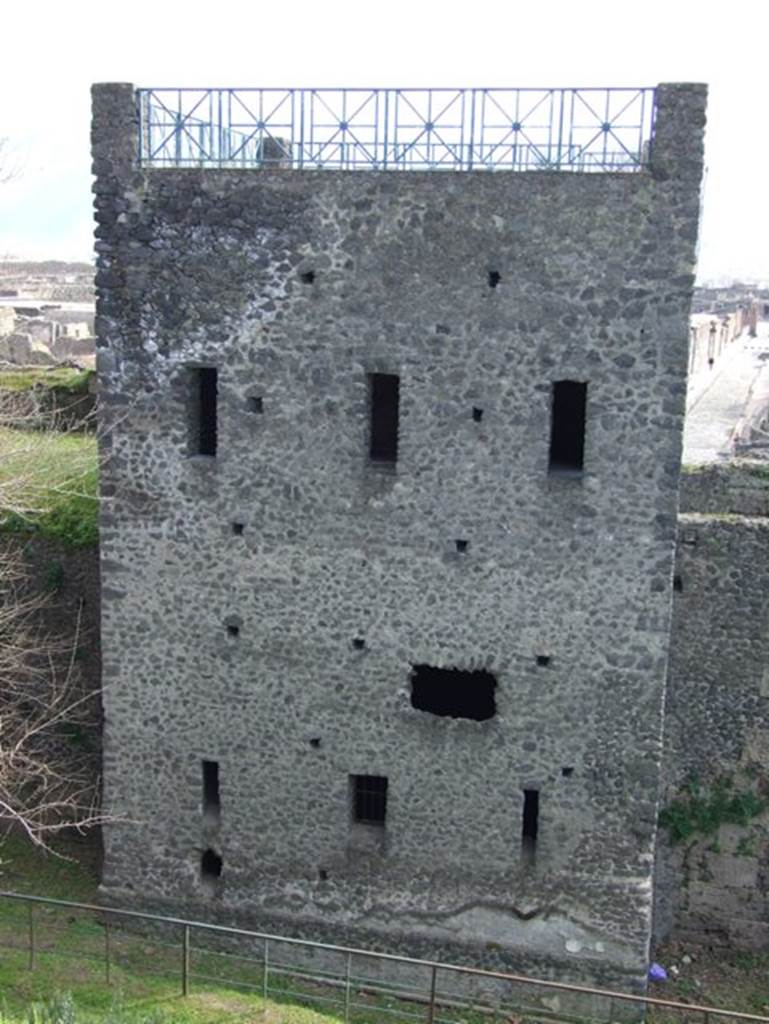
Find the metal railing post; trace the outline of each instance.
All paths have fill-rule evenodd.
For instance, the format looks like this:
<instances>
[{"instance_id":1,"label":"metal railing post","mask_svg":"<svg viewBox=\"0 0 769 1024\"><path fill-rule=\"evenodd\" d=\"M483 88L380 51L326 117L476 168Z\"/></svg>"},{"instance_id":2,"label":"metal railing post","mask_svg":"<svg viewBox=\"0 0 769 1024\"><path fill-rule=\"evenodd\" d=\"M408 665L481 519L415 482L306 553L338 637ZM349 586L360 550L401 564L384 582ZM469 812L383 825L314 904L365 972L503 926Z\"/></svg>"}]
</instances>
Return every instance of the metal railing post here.
<instances>
[{"instance_id":1,"label":"metal railing post","mask_svg":"<svg viewBox=\"0 0 769 1024\"><path fill-rule=\"evenodd\" d=\"M350 1000L351 978L351 962L352 954L348 952L346 966L345 996L344 1007L344 1020L345 1024L348 1024L349 1020Z\"/></svg>"},{"instance_id":2,"label":"metal railing post","mask_svg":"<svg viewBox=\"0 0 769 1024\"><path fill-rule=\"evenodd\" d=\"M104 924L105 950L105 980L107 985L110 985L110 970L111 950L110 946L111 940L109 919L107 919Z\"/></svg>"},{"instance_id":3,"label":"metal railing post","mask_svg":"<svg viewBox=\"0 0 769 1024\"><path fill-rule=\"evenodd\" d=\"M268 993L268 971L269 967L268 956L268 941L265 937L264 943L263 964L263 970L262 989L263 999L265 1002L265 1011L266 1009L266 1004Z\"/></svg>"},{"instance_id":4,"label":"metal railing post","mask_svg":"<svg viewBox=\"0 0 769 1024\"><path fill-rule=\"evenodd\" d=\"M182 996L185 997L189 995L190 987L190 926L185 923L183 935L182 975Z\"/></svg>"},{"instance_id":5,"label":"metal railing post","mask_svg":"<svg viewBox=\"0 0 769 1024\"><path fill-rule=\"evenodd\" d=\"M34 904L30 902L28 905L28 942L29 946L28 969L33 971L35 964L35 942L34 919Z\"/></svg>"},{"instance_id":6,"label":"metal railing post","mask_svg":"<svg viewBox=\"0 0 769 1024\"><path fill-rule=\"evenodd\" d=\"M434 1024L435 1008L438 966L433 964L431 975L430 997L428 1007L427 1024Z\"/></svg>"}]
</instances>

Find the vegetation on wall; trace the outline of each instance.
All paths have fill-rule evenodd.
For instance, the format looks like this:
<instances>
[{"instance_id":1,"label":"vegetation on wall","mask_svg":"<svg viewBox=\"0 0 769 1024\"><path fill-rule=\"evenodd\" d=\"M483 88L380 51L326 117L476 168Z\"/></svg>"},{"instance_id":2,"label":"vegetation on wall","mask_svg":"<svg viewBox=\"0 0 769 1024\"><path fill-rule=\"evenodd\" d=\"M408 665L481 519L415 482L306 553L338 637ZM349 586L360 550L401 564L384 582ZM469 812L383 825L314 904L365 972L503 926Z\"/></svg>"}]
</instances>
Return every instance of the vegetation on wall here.
<instances>
[{"instance_id":1,"label":"vegetation on wall","mask_svg":"<svg viewBox=\"0 0 769 1024\"><path fill-rule=\"evenodd\" d=\"M747 825L754 818L769 808L769 802L749 783L740 786L731 775L720 775L706 788L695 781L688 784L681 794L660 811L659 822L667 831L673 844L715 833L721 825L730 824Z\"/></svg>"}]
</instances>

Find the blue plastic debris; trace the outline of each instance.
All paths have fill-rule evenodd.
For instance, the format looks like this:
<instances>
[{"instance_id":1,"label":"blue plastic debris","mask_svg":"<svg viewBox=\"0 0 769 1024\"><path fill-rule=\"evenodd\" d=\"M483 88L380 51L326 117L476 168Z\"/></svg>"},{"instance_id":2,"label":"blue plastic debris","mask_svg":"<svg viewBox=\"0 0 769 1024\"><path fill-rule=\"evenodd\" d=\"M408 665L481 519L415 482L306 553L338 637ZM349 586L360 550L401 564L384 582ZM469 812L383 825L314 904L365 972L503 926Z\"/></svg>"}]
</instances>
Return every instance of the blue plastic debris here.
<instances>
[{"instance_id":1,"label":"blue plastic debris","mask_svg":"<svg viewBox=\"0 0 769 1024\"><path fill-rule=\"evenodd\" d=\"M668 981L668 974L664 967L655 962L654 962L649 966L648 976L651 981Z\"/></svg>"}]
</instances>

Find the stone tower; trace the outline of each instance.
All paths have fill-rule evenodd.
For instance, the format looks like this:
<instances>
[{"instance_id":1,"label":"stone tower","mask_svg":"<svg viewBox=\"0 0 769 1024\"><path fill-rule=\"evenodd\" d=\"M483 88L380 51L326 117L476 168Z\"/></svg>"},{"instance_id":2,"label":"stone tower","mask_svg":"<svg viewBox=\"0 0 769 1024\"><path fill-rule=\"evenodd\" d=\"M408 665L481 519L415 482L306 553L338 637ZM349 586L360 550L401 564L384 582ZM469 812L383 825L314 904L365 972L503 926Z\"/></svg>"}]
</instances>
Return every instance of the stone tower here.
<instances>
[{"instance_id":1,"label":"stone tower","mask_svg":"<svg viewBox=\"0 0 769 1024\"><path fill-rule=\"evenodd\" d=\"M93 142L97 217L106 803L132 822L107 828L104 887L116 899L176 906L285 931L461 961L640 987L647 962L688 332L702 165L705 88L695 84L656 88L654 135L636 172L296 170L290 142L272 140L284 159L240 167L150 166L139 161L143 109L131 85L94 86Z\"/></svg>"}]
</instances>

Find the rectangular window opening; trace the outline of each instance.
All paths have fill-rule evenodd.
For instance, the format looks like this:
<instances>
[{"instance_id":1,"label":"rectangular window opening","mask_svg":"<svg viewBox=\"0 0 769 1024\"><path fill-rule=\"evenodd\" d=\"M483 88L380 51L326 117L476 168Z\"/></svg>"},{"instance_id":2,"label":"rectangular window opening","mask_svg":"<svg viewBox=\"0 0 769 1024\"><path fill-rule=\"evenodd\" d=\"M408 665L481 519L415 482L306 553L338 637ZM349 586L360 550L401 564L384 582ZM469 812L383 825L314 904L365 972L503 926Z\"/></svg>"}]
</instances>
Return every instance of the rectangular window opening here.
<instances>
[{"instance_id":1,"label":"rectangular window opening","mask_svg":"<svg viewBox=\"0 0 769 1024\"><path fill-rule=\"evenodd\" d=\"M552 416L549 461L549 472L553 474L579 474L583 471L587 388L587 382L565 381L555 381L552 387Z\"/></svg>"},{"instance_id":2,"label":"rectangular window opening","mask_svg":"<svg viewBox=\"0 0 769 1024\"><path fill-rule=\"evenodd\" d=\"M211 820L218 820L220 815L219 767L218 761L202 760L203 812L204 818Z\"/></svg>"},{"instance_id":3,"label":"rectangular window opening","mask_svg":"<svg viewBox=\"0 0 769 1024\"><path fill-rule=\"evenodd\" d=\"M370 428L370 457L372 461L384 463L393 463L397 462L399 421L399 387L400 379L397 375L385 374L370 374L371 423Z\"/></svg>"},{"instance_id":4,"label":"rectangular window opening","mask_svg":"<svg viewBox=\"0 0 769 1024\"><path fill-rule=\"evenodd\" d=\"M192 454L215 456L217 452L217 369L213 367L191 367L190 406L190 422L191 450Z\"/></svg>"},{"instance_id":5,"label":"rectangular window opening","mask_svg":"<svg viewBox=\"0 0 769 1024\"><path fill-rule=\"evenodd\" d=\"M386 814L388 779L386 777L354 775L351 777L352 787L352 807L353 821L371 825L384 826Z\"/></svg>"},{"instance_id":6,"label":"rectangular window opening","mask_svg":"<svg viewBox=\"0 0 769 1024\"><path fill-rule=\"evenodd\" d=\"M522 824L522 856L525 863L533 863L535 855L538 829L539 795L539 790L524 790L524 800Z\"/></svg>"},{"instance_id":7,"label":"rectangular window opening","mask_svg":"<svg viewBox=\"0 0 769 1024\"><path fill-rule=\"evenodd\" d=\"M411 676L411 705L416 709L440 716L481 721L492 718L496 712L495 692L497 684L495 676L487 670L466 670L454 668L444 668L426 665L414 665Z\"/></svg>"}]
</instances>

